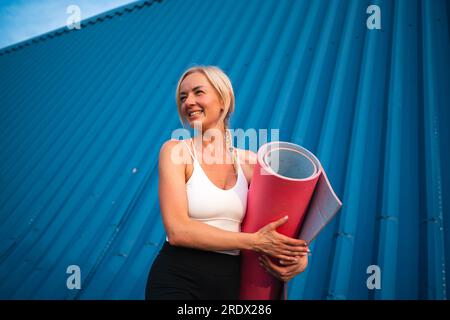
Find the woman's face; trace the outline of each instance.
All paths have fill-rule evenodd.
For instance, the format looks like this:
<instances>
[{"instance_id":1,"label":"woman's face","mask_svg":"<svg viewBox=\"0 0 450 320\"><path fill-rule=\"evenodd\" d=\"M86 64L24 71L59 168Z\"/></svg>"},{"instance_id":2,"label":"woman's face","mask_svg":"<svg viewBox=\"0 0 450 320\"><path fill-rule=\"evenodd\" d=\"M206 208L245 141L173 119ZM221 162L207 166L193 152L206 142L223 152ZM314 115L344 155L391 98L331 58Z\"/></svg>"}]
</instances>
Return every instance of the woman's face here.
<instances>
[{"instance_id":1,"label":"woman's face","mask_svg":"<svg viewBox=\"0 0 450 320\"><path fill-rule=\"evenodd\" d=\"M185 118L191 127L194 127L194 123L197 125L201 125L203 129L211 128L217 124L221 116L221 111L223 107L220 97L216 90L212 86L204 75L198 72L191 73L182 82L180 88L180 95L181 109Z\"/></svg>"}]
</instances>

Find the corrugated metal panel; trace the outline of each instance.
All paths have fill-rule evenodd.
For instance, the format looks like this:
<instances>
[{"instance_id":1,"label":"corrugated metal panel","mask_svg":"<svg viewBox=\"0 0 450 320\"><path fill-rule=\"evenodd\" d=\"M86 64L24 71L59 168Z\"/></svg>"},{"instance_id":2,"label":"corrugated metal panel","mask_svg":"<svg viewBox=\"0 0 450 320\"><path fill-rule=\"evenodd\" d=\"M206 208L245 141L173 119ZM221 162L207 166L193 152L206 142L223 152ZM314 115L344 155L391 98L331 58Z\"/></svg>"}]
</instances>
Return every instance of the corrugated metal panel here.
<instances>
[{"instance_id":1,"label":"corrugated metal panel","mask_svg":"<svg viewBox=\"0 0 450 320\"><path fill-rule=\"evenodd\" d=\"M301 144L318 155L344 205L339 215L321 234L312 246L313 253L307 270L292 281L289 288L289 299L445 299L449 292L449 279L444 275L450 271L450 170L450 95L450 4L445 1L370 1L230 0L192 1L163 0L137 2L84 21L81 30L69 31L63 28L0 51L1 150L0 175L0 297L27 299L142 299L149 266L164 239L157 198L157 155L161 145L179 125L173 96L178 78L185 69L193 64L218 65L230 76L236 92L236 111L231 123L234 128L280 128L280 139ZM366 28L367 8L372 3L381 8L382 30L370 30ZM82 290L68 290L66 268L70 265L81 266ZM382 290L368 290L366 283L370 264L381 267Z\"/></svg>"}]
</instances>

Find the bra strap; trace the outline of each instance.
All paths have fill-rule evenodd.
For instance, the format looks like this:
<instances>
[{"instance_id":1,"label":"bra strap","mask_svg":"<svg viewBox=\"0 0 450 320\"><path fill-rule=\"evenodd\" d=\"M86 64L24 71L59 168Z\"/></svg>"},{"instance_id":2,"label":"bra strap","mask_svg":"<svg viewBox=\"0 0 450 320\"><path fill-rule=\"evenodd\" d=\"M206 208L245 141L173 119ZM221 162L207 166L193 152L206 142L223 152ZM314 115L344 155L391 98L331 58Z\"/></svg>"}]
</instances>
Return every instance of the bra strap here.
<instances>
[{"instance_id":1,"label":"bra strap","mask_svg":"<svg viewBox=\"0 0 450 320\"><path fill-rule=\"evenodd\" d=\"M193 154L190 148L187 143L183 140L181 140L182 142L187 148L189 152L189 153L193 159L194 161L196 158L194 154ZM194 151L195 153L195 150Z\"/></svg>"}]
</instances>

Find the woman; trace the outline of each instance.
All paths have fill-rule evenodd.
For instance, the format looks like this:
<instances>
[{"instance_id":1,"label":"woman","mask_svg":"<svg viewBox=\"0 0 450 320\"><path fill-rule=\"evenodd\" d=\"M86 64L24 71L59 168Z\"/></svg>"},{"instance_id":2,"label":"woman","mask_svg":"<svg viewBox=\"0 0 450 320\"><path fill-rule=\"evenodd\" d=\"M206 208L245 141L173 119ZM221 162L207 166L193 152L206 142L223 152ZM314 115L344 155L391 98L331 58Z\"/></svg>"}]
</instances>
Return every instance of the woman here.
<instances>
[{"instance_id":1,"label":"woman","mask_svg":"<svg viewBox=\"0 0 450 320\"><path fill-rule=\"evenodd\" d=\"M256 162L256 154L250 151L233 148L228 128L228 122L231 114L234 110L234 94L230 80L219 68L198 66L189 69L181 76L176 91L176 98L179 116L183 124L188 123L191 127L199 128L199 134L192 139L167 141L162 146L159 157L159 198L163 221L167 236L167 240L153 264L148 278L145 299L239 299L240 269L239 251L245 249L261 253L260 265L281 281L287 281L306 268L308 248L305 241L287 237L277 232L275 229L287 221L285 217L267 225L255 233L240 233L240 225L245 213L248 189ZM273 263L267 256L279 259L281 266Z\"/></svg>"}]
</instances>

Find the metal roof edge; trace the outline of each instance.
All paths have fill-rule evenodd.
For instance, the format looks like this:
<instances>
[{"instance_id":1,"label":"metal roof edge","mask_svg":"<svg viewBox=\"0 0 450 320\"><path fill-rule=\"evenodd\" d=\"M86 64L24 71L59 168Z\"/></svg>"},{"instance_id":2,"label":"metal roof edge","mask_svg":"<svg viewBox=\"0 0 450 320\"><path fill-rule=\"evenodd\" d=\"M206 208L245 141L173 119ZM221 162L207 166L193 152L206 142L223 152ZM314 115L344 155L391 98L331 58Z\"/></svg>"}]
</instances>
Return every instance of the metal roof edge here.
<instances>
[{"instance_id":1,"label":"metal roof edge","mask_svg":"<svg viewBox=\"0 0 450 320\"><path fill-rule=\"evenodd\" d=\"M90 24L95 24L103 21L107 18L112 18L115 16L121 16L122 14L131 12L137 9L141 9L145 6L149 6L156 2L160 3L164 0L137 0L137 1L120 6L104 12L98 14L80 21L81 26L86 27ZM31 45L34 43L38 43L52 38L72 31L76 31L78 29L68 29L67 26L63 26L48 32L33 37L5 47L0 49L0 56L14 52Z\"/></svg>"}]
</instances>

